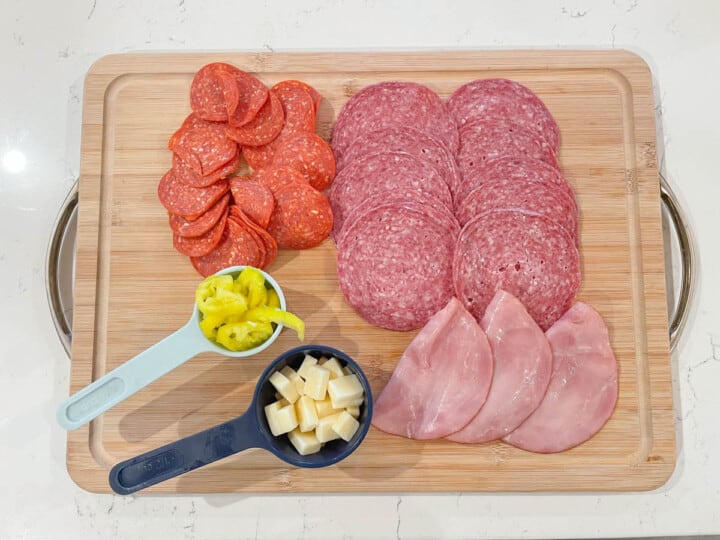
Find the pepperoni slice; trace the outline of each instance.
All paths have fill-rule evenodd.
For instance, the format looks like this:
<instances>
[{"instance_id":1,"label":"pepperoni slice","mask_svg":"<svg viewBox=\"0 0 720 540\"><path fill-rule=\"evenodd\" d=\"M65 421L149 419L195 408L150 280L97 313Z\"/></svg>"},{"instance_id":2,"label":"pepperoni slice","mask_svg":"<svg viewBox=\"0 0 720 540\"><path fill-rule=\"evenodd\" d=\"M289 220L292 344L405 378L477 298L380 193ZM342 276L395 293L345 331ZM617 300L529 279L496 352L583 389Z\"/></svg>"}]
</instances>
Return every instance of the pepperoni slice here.
<instances>
[{"instance_id":1,"label":"pepperoni slice","mask_svg":"<svg viewBox=\"0 0 720 540\"><path fill-rule=\"evenodd\" d=\"M220 180L210 186L203 188L196 188L188 185L179 180L171 168L162 178L158 185L158 197L162 205L170 212L184 217L189 220L197 219L203 214L228 191L229 187L227 180Z\"/></svg>"},{"instance_id":2,"label":"pepperoni slice","mask_svg":"<svg viewBox=\"0 0 720 540\"><path fill-rule=\"evenodd\" d=\"M224 214L228 206L230 199L230 194L226 193L202 215L193 221L188 220L181 216L174 214L169 214L169 225L174 234L189 238L199 237L211 229L220 219Z\"/></svg>"},{"instance_id":3,"label":"pepperoni slice","mask_svg":"<svg viewBox=\"0 0 720 540\"><path fill-rule=\"evenodd\" d=\"M217 125L217 123L204 120L198 114L193 112L188 115L183 122L180 128L177 129L171 136L168 142L168 149L172 150L173 146L177 144L178 139L180 135L189 130L199 128L204 128L210 126Z\"/></svg>"},{"instance_id":4,"label":"pepperoni slice","mask_svg":"<svg viewBox=\"0 0 720 540\"><path fill-rule=\"evenodd\" d=\"M175 234L173 237L173 245L178 252L185 255L193 257L197 257L205 255L211 252L219 243L226 225L227 217L227 211L225 211L218 222L214 225L205 233L200 236L194 237L185 237Z\"/></svg>"},{"instance_id":5,"label":"pepperoni slice","mask_svg":"<svg viewBox=\"0 0 720 540\"><path fill-rule=\"evenodd\" d=\"M183 130L182 127L171 139L171 150L176 154L199 175L204 176L210 175L226 165L237 157L239 151L237 144L226 136L223 124L208 124Z\"/></svg>"},{"instance_id":6,"label":"pepperoni slice","mask_svg":"<svg viewBox=\"0 0 720 540\"><path fill-rule=\"evenodd\" d=\"M261 268L265 268L271 264L276 258L278 250L278 246L274 239L267 231L256 224L235 204L230 207L230 219L236 219L242 221L248 228L254 232L258 240L264 247L265 256Z\"/></svg>"},{"instance_id":7,"label":"pepperoni slice","mask_svg":"<svg viewBox=\"0 0 720 540\"><path fill-rule=\"evenodd\" d=\"M313 102L315 112L317 113L322 99L321 94L313 87L303 81L297 80L286 80L276 84L273 88L289 89L296 88L300 88L309 93Z\"/></svg>"},{"instance_id":8,"label":"pepperoni slice","mask_svg":"<svg viewBox=\"0 0 720 540\"><path fill-rule=\"evenodd\" d=\"M251 146L245 146L242 151L246 161L251 168L255 170L270 166L272 162L274 153L273 143L277 142L277 138L270 143L260 146L255 147Z\"/></svg>"},{"instance_id":9,"label":"pepperoni slice","mask_svg":"<svg viewBox=\"0 0 720 540\"><path fill-rule=\"evenodd\" d=\"M245 125L252 121L268 100L269 92L267 88L260 80L246 72L238 71L234 77L222 76L223 84L224 87L234 84L237 90L238 98L238 103L231 115L228 116L228 121L231 126L236 127L240 127ZM233 95L231 91L227 91L229 95Z\"/></svg>"},{"instance_id":10,"label":"pepperoni slice","mask_svg":"<svg viewBox=\"0 0 720 540\"><path fill-rule=\"evenodd\" d=\"M229 180L230 187L235 204L255 223L264 229L266 229L273 211L274 205L274 199L273 194L267 186L256 182L249 178L236 177Z\"/></svg>"},{"instance_id":11,"label":"pepperoni slice","mask_svg":"<svg viewBox=\"0 0 720 540\"><path fill-rule=\"evenodd\" d=\"M218 62L205 65L196 73L191 84L190 93L190 104L193 111L202 119L213 121L228 121L226 98L220 78L218 74L227 73L234 74L241 71L229 64Z\"/></svg>"},{"instance_id":12,"label":"pepperoni slice","mask_svg":"<svg viewBox=\"0 0 720 540\"><path fill-rule=\"evenodd\" d=\"M191 257L191 262L193 266L202 276L206 277L230 266L247 265L258 267L263 261L264 256L261 252L250 230L234 219L228 219L220 241L214 250L207 254L199 257Z\"/></svg>"},{"instance_id":13,"label":"pepperoni slice","mask_svg":"<svg viewBox=\"0 0 720 540\"><path fill-rule=\"evenodd\" d=\"M271 89L278 97L282 105L285 116L285 125L283 129L283 133L296 133L302 131L315 132L316 111L314 102L310 93L304 88L296 84L285 84L285 82L280 82Z\"/></svg>"},{"instance_id":14,"label":"pepperoni slice","mask_svg":"<svg viewBox=\"0 0 720 540\"><path fill-rule=\"evenodd\" d=\"M289 167L272 165L266 168L261 168L254 171L250 178L255 182L264 185L268 187L274 196L278 190L287 185L297 183L304 184L308 184L308 179L297 170Z\"/></svg>"},{"instance_id":15,"label":"pepperoni slice","mask_svg":"<svg viewBox=\"0 0 720 540\"><path fill-rule=\"evenodd\" d=\"M241 127L226 126L226 132L227 136L241 145L246 146L261 146L269 143L277 137L281 131L284 123L284 115L282 105L279 99L274 92L269 92L269 97L263 106L258 112L254 119Z\"/></svg>"},{"instance_id":16,"label":"pepperoni slice","mask_svg":"<svg viewBox=\"0 0 720 540\"><path fill-rule=\"evenodd\" d=\"M207 176L202 176L198 174L176 154L173 154L173 163L172 167L179 180L193 187L200 188L209 186L221 179L225 178L232 175L236 171L240 164L240 153L238 152L235 158L221 168Z\"/></svg>"},{"instance_id":17,"label":"pepperoni slice","mask_svg":"<svg viewBox=\"0 0 720 540\"><path fill-rule=\"evenodd\" d=\"M335 175L335 159L331 148L323 139L314 133L308 132L303 132L294 135L283 142L275 152L273 164L280 166L289 166L301 172L307 179L309 184L317 190L322 191L329 187Z\"/></svg>"},{"instance_id":18,"label":"pepperoni slice","mask_svg":"<svg viewBox=\"0 0 720 540\"><path fill-rule=\"evenodd\" d=\"M332 212L328 201L324 195L308 184L291 184L280 189L276 193L276 206L271 218L267 231L274 237L279 247L293 249L306 249L320 244L328 235L332 229L333 221Z\"/></svg>"}]
</instances>

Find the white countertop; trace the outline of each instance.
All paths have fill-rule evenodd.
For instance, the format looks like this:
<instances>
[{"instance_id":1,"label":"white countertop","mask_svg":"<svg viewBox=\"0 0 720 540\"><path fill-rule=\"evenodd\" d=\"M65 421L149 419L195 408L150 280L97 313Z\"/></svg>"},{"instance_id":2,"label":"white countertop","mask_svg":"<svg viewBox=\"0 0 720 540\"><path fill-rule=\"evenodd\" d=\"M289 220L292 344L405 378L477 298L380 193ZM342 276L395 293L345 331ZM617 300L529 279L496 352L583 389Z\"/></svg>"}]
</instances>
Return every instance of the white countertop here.
<instances>
[{"instance_id":1,"label":"white countertop","mask_svg":"<svg viewBox=\"0 0 720 540\"><path fill-rule=\"evenodd\" d=\"M343 538L580 537L720 533L720 390L720 284L720 251L718 242L720 186L715 169L720 145L720 31L720 4L710 0L681 2L638 0L542 2L457 2L342 1L290 2L201 0L71 0L66 2L3 0L0 21L0 79L3 85L0 106L0 285L5 316L0 329L0 539L199 538ZM669 482L655 492L631 494L469 494L350 496L112 496L86 493L74 485L65 470L65 433L55 424L55 408L68 391L69 362L54 331L45 294L45 252L54 219L79 170L82 80L89 66L104 54L148 50L273 50L525 48L627 48L644 56L653 71L656 87L660 164L687 212L700 254L700 279L688 325L673 359L676 376L678 467Z\"/></svg>"}]
</instances>

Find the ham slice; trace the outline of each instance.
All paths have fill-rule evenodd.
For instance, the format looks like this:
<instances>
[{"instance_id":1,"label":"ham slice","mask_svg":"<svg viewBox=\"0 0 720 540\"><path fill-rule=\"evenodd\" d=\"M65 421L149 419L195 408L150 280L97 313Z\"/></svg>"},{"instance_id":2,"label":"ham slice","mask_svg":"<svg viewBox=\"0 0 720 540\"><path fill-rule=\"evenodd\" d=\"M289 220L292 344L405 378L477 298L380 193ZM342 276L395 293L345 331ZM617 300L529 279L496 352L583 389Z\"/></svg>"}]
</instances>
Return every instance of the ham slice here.
<instances>
[{"instance_id":1,"label":"ham slice","mask_svg":"<svg viewBox=\"0 0 720 540\"><path fill-rule=\"evenodd\" d=\"M547 393L537 409L518 428L503 439L507 443L525 450L542 453L560 452L577 446L590 438L601 429L613 412L618 394L618 373L617 362L611 347L607 328L600 315L589 305L578 301L546 332L553 354L553 369Z\"/></svg>"},{"instance_id":2,"label":"ham slice","mask_svg":"<svg viewBox=\"0 0 720 540\"><path fill-rule=\"evenodd\" d=\"M480 323L489 340L494 360L493 378L487 399L477 415L461 430L448 436L449 440L465 443L482 443L502 438L519 426L540 404L548 387L552 368L552 354L547 338L519 300L511 294L502 290L497 292L491 301Z\"/></svg>"},{"instance_id":3,"label":"ham slice","mask_svg":"<svg viewBox=\"0 0 720 540\"><path fill-rule=\"evenodd\" d=\"M430 319L409 345L401 357L391 378L375 402L372 424L380 430L405 437L424 440L444 437L460 429L472 419L485 401L492 378L493 362L491 350L487 338L473 317L456 298L452 298L446 306L434 315Z\"/></svg>"}]
</instances>

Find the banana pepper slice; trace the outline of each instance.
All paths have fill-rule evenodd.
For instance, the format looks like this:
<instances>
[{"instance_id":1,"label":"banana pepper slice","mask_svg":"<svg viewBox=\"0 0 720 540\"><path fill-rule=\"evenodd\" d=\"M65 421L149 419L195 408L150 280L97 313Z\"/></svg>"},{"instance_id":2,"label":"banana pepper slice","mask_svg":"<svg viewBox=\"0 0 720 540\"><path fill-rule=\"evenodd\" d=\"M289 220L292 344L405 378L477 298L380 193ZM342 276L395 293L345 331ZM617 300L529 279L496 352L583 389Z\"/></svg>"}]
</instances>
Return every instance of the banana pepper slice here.
<instances>
[{"instance_id":1,"label":"banana pepper slice","mask_svg":"<svg viewBox=\"0 0 720 540\"><path fill-rule=\"evenodd\" d=\"M269 322L278 324L282 324L290 329L295 330L300 341L304 341L305 325L302 319L291 313L274 307L263 306L250 309L245 315L245 319L250 321Z\"/></svg>"}]
</instances>

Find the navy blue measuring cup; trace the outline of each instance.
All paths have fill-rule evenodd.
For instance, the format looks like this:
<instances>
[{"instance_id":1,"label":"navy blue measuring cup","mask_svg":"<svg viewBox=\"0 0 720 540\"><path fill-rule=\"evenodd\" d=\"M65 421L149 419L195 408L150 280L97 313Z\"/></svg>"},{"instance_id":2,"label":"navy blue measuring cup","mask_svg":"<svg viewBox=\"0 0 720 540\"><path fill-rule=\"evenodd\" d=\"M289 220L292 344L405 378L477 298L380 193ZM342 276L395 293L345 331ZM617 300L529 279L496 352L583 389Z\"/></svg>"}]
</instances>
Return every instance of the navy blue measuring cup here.
<instances>
[{"instance_id":1,"label":"navy blue measuring cup","mask_svg":"<svg viewBox=\"0 0 720 540\"><path fill-rule=\"evenodd\" d=\"M288 350L270 363L258 380L250 407L241 416L117 464L110 471L109 482L112 489L118 494L127 495L183 474L250 448L263 448L282 460L297 467L314 468L329 466L343 460L358 447L368 432L372 417L373 401L369 382L359 365L342 351L322 345L307 345ZM357 376L364 388L365 400L360 409L359 428L348 443L340 438L326 443L318 453L301 456L293 446L286 435L275 437L270 431L263 408L275 400L275 389L268 380L273 373L287 366L298 369L306 354L319 358L334 356Z\"/></svg>"}]
</instances>

